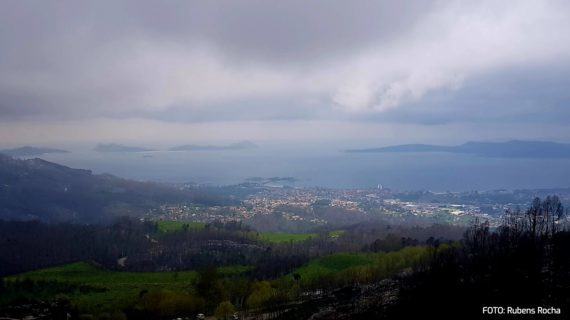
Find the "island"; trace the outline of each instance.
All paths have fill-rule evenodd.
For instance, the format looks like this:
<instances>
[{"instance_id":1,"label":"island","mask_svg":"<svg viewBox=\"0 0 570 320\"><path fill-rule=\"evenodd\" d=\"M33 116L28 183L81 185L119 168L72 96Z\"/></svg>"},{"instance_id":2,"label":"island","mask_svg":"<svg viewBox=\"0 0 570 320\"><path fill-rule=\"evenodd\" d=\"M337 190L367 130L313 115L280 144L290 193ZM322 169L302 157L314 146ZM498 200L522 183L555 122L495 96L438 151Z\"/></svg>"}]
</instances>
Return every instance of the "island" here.
<instances>
[{"instance_id":1,"label":"island","mask_svg":"<svg viewBox=\"0 0 570 320\"><path fill-rule=\"evenodd\" d=\"M110 143L112 144L98 144L94 149L95 151L100 152L125 152L123 153L132 152L144 152L153 151L153 150L140 147L127 146L118 144Z\"/></svg>"},{"instance_id":2,"label":"island","mask_svg":"<svg viewBox=\"0 0 570 320\"><path fill-rule=\"evenodd\" d=\"M0 150L0 153L6 155L13 157L24 157L37 156L45 154L62 153L69 153L69 151L58 149L39 147L25 146L17 148L10 149Z\"/></svg>"},{"instance_id":3,"label":"island","mask_svg":"<svg viewBox=\"0 0 570 320\"><path fill-rule=\"evenodd\" d=\"M210 151L233 150L240 150L257 148L257 145L249 141L244 141L240 142L234 143L227 145L193 145L195 144L188 145L184 145L173 147L168 150L173 151Z\"/></svg>"},{"instance_id":4,"label":"island","mask_svg":"<svg viewBox=\"0 0 570 320\"><path fill-rule=\"evenodd\" d=\"M455 146L448 146L421 144L411 144L399 145L376 148L345 150L349 153L397 153L412 152L416 153L425 152L443 152L465 154L471 154L486 157L511 158L570 158L570 144L564 143L540 141L532 141L513 140L505 142L469 142Z\"/></svg>"}]
</instances>

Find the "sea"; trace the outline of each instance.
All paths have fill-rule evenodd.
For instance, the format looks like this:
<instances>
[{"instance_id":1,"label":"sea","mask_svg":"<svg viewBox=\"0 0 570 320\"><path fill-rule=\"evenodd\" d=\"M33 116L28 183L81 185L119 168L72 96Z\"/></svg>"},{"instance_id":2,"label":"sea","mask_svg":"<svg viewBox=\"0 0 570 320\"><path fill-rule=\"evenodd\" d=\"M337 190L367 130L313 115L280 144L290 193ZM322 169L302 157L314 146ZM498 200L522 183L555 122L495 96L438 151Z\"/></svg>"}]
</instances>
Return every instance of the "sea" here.
<instances>
[{"instance_id":1,"label":"sea","mask_svg":"<svg viewBox=\"0 0 570 320\"><path fill-rule=\"evenodd\" d=\"M137 153L119 152L98 152L91 150L78 150L63 154L45 154L40 157L46 160L71 167L91 170L96 174L105 173L136 180L181 183L192 183L216 185L238 184L250 178L290 177L295 178L294 186L302 187L351 188L389 188L402 191L429 190L434 192L479 190L556 188L570 186L570 159L549 159L493 158L464 154L440 153L349 153L333 148L260 147L246 150L158 151Z\"/></svg>"}]
</instances>

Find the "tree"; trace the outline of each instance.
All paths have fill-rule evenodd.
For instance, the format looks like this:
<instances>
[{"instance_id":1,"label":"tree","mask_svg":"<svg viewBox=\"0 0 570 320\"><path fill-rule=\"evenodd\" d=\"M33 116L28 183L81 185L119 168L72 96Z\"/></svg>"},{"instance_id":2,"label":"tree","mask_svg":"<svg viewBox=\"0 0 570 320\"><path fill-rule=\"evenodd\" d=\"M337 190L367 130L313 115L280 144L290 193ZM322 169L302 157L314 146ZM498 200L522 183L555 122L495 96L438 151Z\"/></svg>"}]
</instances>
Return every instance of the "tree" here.
<instances>
[{"instance_id":1,"label":"tree","mask_svg":"<svg viewBox=\"0 0 570 320\"><path fill-rule=\"evenodd\" d=\"M139 302L139 306L144 312L149 313L155 317L169 317L193 314L203 310L205 303L203 299L188 293L180 292L176 292L165 290L159 291L151 291L143 296Z\"/></svg>"},{"instance_id":2,"label":"tree","mask_svg":"<svg viewBox=\"0 0 570 320\"><path fill-rule=\"evenodd\" d=\"M235 311L235 307L228 301L222 301L217 307L214 314L216 318L225 320L230 318L234 313Z\"/></svg>"},{"instance_id":3,"label":"tree","mask_svg":"<svg viewBox=\"0 0 570 320\"><path fill-rule=\"evenodd\" d=\"M535 198L528 209L523 214L519 210L505 213L503 229L515 238L524 233L528 234L532 239L536 240L550 238L560 230L562 222L565 216L564 208L560 200L557 196L549 196L542 200L539 198Z\"/></svg>"},{"instance_id":4,"label":"tree","mask_svg":"<svg viewBox=\"0 0 570 320\"><path fill-rule=\"evenodd\" d=\"M206 300L207 308L211 310L221 301L223 301L225 297L225 292L223 286L221 282L220 276L215 267L209 267L199 271L199 278L198 282L196 286L198 294Z\"/></svg>"},{"instance_id":5,"label":"tree","mask_svg":"<svg viewBox=\"0 0 570 320\"><path fill-rule=\"evenodd\" d=\"M246 303L249 308L255 309L265 307L271 299L275 294L275 290L271 286L271 284L267 281L261 281L253 284L252 292L247 299Z\"/></svg>"}]
</instances>

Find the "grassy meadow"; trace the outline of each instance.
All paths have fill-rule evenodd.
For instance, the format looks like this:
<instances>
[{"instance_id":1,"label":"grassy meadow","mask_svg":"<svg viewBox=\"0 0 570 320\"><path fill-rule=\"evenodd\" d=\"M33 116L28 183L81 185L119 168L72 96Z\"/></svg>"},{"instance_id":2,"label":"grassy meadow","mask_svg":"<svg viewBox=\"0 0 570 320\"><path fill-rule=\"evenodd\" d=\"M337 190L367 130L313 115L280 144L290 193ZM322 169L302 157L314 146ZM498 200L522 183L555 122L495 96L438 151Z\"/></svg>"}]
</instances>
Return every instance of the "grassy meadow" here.
<instances>
[{"instance_id":1,"label":"grassy meadow","mask_svg":"<svg viewBox=\"0 0 570 320\"><path fill-rule=\"evenodd\" d=\"M198 276L197 271L163 272L126 272L105 270L84 262L79 262L61 266L38 270L10 277L6 280L30 279L36 281L55 281L81 285L85 285L99 289L85 292L78 291L68 295L72 303L85 312L107 310L119 310L135 303L141 291L146 290L159 290L166 289L172 291L185 291L192 287ZM250 269L244 266L232 266L218 268L219 273L225 276L237 275Z\"/></svg>"},{"instance_id":2,"label":"grassy meadow","mask_svg":"<svg viewBox=\"0 0 570 320\"><path fill-rule=\"evenodd\" d=\"M157 221L158 232L165 233L176 232L181 231L185 229L192 230L200 230L205 228L205 223L199 222L188 222L178 221L167 220L163 221Z\"/></svg>"},{"instance_id":3,"label":"grassy meadow","mask_svg":"<svg viewBox=\"0 0 570 320\"><path fill-rule=\"evenodd\" d=\"M312 238L316 238L318 234L314 233L307 233L303 234L287 233L269 232L260 233L260 239L263 241L273 243L281 243L296 242L300 242L308 240Z\"/></svg>"}]
</instances>

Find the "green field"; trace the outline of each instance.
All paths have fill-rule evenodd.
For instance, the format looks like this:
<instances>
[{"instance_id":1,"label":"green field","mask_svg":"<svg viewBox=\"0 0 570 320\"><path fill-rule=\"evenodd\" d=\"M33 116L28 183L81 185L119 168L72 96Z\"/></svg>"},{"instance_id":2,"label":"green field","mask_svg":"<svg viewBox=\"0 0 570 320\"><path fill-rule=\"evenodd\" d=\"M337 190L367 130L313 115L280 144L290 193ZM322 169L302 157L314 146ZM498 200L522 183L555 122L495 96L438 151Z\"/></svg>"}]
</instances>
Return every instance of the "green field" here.
<instances>
[{"instance_id":1,"label":"green field","mask_svg":"<svg viewBox=\"0 0 570 320\"><path fill-rule=\"evenodd\" d=\"M192 222L174 221L168 220L170 221L157 221L158 231L162 233L167 233L181 231L186 228L189 230L199 230L205 228L205 223L197 222Z\"/></svg>"},{"instance_id":2,"label":"green field","mask_svg":"<svg viewBox=\"0 0 570 320\"><path fill-rule=\"evenodd\" d=\"M299 242L303 241L314 238L318 235L314 233L299 234L289 233L282 233L266 232L264 233L260 233L260 238L262 241L274 243L278 243Z\"/></svg>"},{"instance_id":3,"label":"green field","mask_svg":"<svg viewBox=\"0 0 570 320\"><path fill-rule=\"evenodd\" d=\"M79 309L86 312L119 310L136 302L141 291L146 290L167 289L173 291L181 291L189 289L197 279L198 273L194 271L168 272L125 272L104 270L83 262L79 262L58 267L38 270L10 277L7 280L23 279L59 281L81 285L82 284L106 290L100 292L74 293L69 298ZM243 273L250 268L242 266L219 267L220 274L227 276Z\"/></svg>"},{"instance_id":4,"label":"green field","mask_svg":"<svg viewBox=\"0 0 570 320\"><path fill-rule=\"evenodd\" d=\"M318 236L317 233L291 233L269 232L260 233L259 238L263 241L273 243L279 243L300 242L315 238ZM345 234L345 230L336 230L328 233L328 237L333 238L338 238Z\"/></svg>"},{"instance_id":5,"label":"green field","mask_svg":"<svg viewBox=\"0 0 570 320\"><path fill-rule=\"evenodd\" d=\"M347 232L344 230L336 230L329 232L328 236L331 238L338 238L344 235Z\"/></svg>"},{"instance_id":6,"label":"green field","mask_svg":"<svg viewBox=\"0 0 570 320\"><path fill-rule=\"evenodd\" d=\"M410 267L421 261L427 256L428 250L424 247L407 247L399 251L384 253L339 253L312 260L307 264L297 269L294 273L301 277L301 283L309 286L313 283L317 283L326 278L333 279L341 282L347 279L354 279L359 278L363 280L370 278L382 278L390 276L397 272Z\"/></svg>"},{"instance_id":7,"label":"green field","mask_svg":"<svg viewBox=\"0 0 570 320\"><path fill-rule=\"evenodd\" d=\"M340 253L313 260L308 264L300 268L295 271L303 278L313 278L323 276L341 271L353 267L372 265L383 255L382 253L378 254L352 253Z\"/></svg>"}]
</instances>

